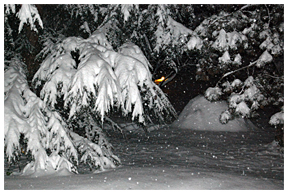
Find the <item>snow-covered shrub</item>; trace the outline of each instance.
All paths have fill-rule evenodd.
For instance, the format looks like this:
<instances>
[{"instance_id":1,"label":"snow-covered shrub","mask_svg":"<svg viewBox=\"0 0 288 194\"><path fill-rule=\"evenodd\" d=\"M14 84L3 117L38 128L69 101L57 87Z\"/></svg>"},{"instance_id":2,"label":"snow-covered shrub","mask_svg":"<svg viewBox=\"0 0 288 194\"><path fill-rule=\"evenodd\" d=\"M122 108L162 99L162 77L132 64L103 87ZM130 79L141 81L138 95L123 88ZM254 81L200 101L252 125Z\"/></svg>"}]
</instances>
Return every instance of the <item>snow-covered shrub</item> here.
<instances>
[{"instance_id":1,"label":"snow-covered shrub","mask_svg":"<svg viewBox=\"0 0 288 194\"><path fill-rule=\"evenodd\" d=\"M241 87L243 83L242 82L240 79L237 79L233 80L233 81L231 85L233 88Z\"/></svg>"},{"instance_id":2,"label":"snow-covered shrub","mask_svg":"<svg viewBox=\"0 0 288 194\"><path fill-rule=\"evenodd\" d=\"M284 124L284 113L285 112L282 111L278 112L271 116L269 123L271 125L275 125L273 126L280 125Z\"/></svg>"},{"instance_id":3,"label":"snow-covered shrub","mask_svg":"<svg viewBox=\"0 0 288 194\"><path fill-rule=\"evenodd\" d=\"M215 69L219 69L224 74L217 83L215 87L219 87L221 82L220 89L223 93L222 97L228 99L231 114L247 117L257 115L255 111L263 107L272 102L275 104L282 104L281 100L283 95L279 95L283 89L283 84L279 84L283 81L283 76L280 69L278 68L281 64L274 65L270 62L277 61L282 54L283 50L283 31L271 27L267 21L258 20L256 11L250 12L249 17L241 9L230 14L221 13L210 17L203 21L195 30L202 39L208 39L210 42L203 43L202 50L209 49L210 53L202 53L204 59L202 59L198 69L202 71L207 71L206 76L214 76ZM262 69L252 76L248 74L242 77L244 70L249 70L255 67ZM253 58L248 64L243 56L246 58ZM274 88L269 87L267 83L273 83ZM274 25L282 26L281 20ZM236 25L232 28L230 21L233 21ZM269 95L272 95L277 97L277 100ZM252 52L258 49L258 53ZM233 80L231 75L233 75L235 82ZM210 91L209 87L206 92ZM242 27L244 23L245 28ZM274 69L276 65L277 70ZM214 51L215 55L212 54ZM276 92L271 92L273 90Z\"/></svg>"},{"instance_id":4,"label":"snow-covered shrub","mask_svg":"<svg viewBox=\"0 0 288 194\"><path fill-rule=\"evenodd\" d=\"M242 96L239 94L234 93L232 94L231 94L228 101L229 103L229 108L236 108L238 104L242 101L243 101L243 96Z\"/></svg>"},{"instance_id":5,"label":"snow-covered shrub","mask_svg":"<svg viewBox=\"0 0 288 194\"><path fill-rule=\"evenodd\" d=\"M223 89L223 93L225 93L229 94L233 92L235 93L236 90L237 92L240 88L241 90L241 88L243 84L241 80L237 79L235 79L235 81L234 79L232 83L231 83L228 81L225 82L221 85Z\"/></svg>"},{"instance_id":6,"label":"snow-covered shrub","mask_svg":"<svg viewBox=\"0 0 288 194\"><path fill-rule=\"evenodd\" d=\"M187 49L189 50L198 49L196 50L201 50L201 49L203 45L203 40L196 35L195 35L191 37L187 44Z\"/></svg>"},{"instance_id":7,"label":"snow-covered shrub","mask_svg":"<svg viewBox=\"0 0 288 194\"><path fill-rule=\"evenodd\" d=\"M269 121L269 124L275 126L273 127L277 128L275 139L274 141L278 142L277 143L277 145L279 145L284 148L284 108L282 105L281 111L276 113L272 115Z\"/></svg>"},{"instance_id":8,"label":"snow-covered shrub","mask_svg":"<svg viewBox=\"0 0 288 194\"><path fill-rule=\"evenodd\" d=\"M223 90L223 92L231 92L233 89L229 81L227 81L222 84Z\"/></svg>"},{"instance_id":9,"label":"snow-covered shrub","mask_svg":"<svg viewBox=\"0 0 288 194\"><path fill-rule=\"evenodd\" d=\"M219 57L218 61L219 59L219 63L226 64L231 62L230 56L228 51L225 51L223 55L220 57Z\"/></svg>"},{"instance_id":10,"label":"snow-covered shrub","mask_svg":"<svg viewBox=\"0 0 288 194\"><path fill-rule=\"evenodd\" d=\"M273 57L269 54L267 50L266 51L262 53L262 54L259 58L257 62L256 66L260 68L261 67L262 67L267 63L271 62L273 59Z\"/></svg>"},{"instance_id":11,"label":"snow-covered shrub","mask_svg":"<svg viewBox=\"0 0 288 194\"><path fill-rule=\"evenodd\" d=\"M214 101L219 100L219 99L222 94L221 88L217 87L209 87L205 92L205 98L209 100L210 101Z\"/></svg>"},{"instance_id":12,"label":"snow-covered shrub","mask_svg":"<svg viewBox=\"0 0 288 194\"><path fill-rule=\"evenodd\" d=\"M216 32L213 34L218 34L218 35L215 41L212 45L212 47L220 51L227 51L229 48L233 50L237 50L237 47L243 43L245 43L243 47L247 47L247 37L240 32L235 31L226 33L227 32L223 29L222 29L218 32L214 31Z\"/></svg>"},{"instance_id":13,"label":"snow-covered shrub","mask_svg":"<svg viewBox=\"0 0 288 194\"><path fill-rule=\"evenodd\" d=\"M220 96L224 94L228 95L229 111L225 112L220 115L220 123L227 123L230 118L232 118L232 115L245 117L248 118L256 116L257 114L255 111L264 106L268 104L268 99L264 96L262 92L259 88L260 84L259 81L254 79L253 76L249 76L243 83L240 79L235 79L231 84L228 80L221 85L222 87L208 88L205 93L205 97L208 96L208 100L216 99L220 99ZM216 90L218 94L221 94L216 98L215 96Z\"/></svg>"},{"instance_id":14,"label":"snow-covered shrub","mask_svg":"<svg viewBox=\"0 0 288 194\"><path fill-rule=\"evenodd\" d=\"M243 65L242 64L242 58L240 54L238 53L234 58L233 62L232 63L237 66Z\"/></svg>"},{"instance_id":15,"label":"snow-covered shrub","mask_svg":"<svg viewBox=\"0 0 288 194\"><path fill-rule=\"evenodd\" d=\"M271 52L272 55L278 55L282 53L283 51L283 40L279 37L279 33L277 32L272 33L272 32L268 27L267 29L263 31L259 34L259 38L262 39L266 39L260 44L259 48L263 50L267 50L267 51ZM281 24L280 25L281 27Z\"/></svg>"},{"instance_id":16,"label":"snow-covered shrub","mask_svg":"<svg viewBox=\"0 0 288 194\"><path fill-rule=\"evenodd\" d=\"M219 119L222 124L224 124L228 123L228 121L232 119L232 115L231 115L230 111L227 110L223 112L220 114L220 119Z\"/></svg>"},{"instance_id":17,"label":"snow-covered shrub","mask_svg":"<svg viewBox=\"0 0 288 194\"><path fill-rule=\"evenodd\" d=\"M212 79L216 76L221 76L215 87L220 87L223 93L221 96L229 101L229 106L235 110L243 116L254 115L255 111L269 104L282 105L283 93L283 63L281 59L283 56L283 17L275 16L274 20L270 16L268 20L259 19L257 9L260 7L254 6L255 10L248 14L244 11L247 7L244 6L240 9L231 13L220 12L219 14L204 19L200 25L193 30L203 41L201 46L201 52L196 53L188 52L191 56L197 68L196 79L208 80ZM282 9L284 7L278 6L271 8L273 11ZM241 82L232 86L233 79ZM241 100L236 102L235 95L240 96ZM254 71L255 65L259 70ZM274 22L272 26L270 19ZM200 59L195 61L195 57ZM206 75L201 77L198 75ZM206 91L210 92L210 88Z\"/></svg>"},{"instance_id":18,"label":"snow-covered shrub","mask_svg":"<svg viewBox=\"0 0 288 194\"><path fill-rule=\"evenodd\" d=\"M218 36L217 37L215 41L212 46L214 48L221 51L227 51L229 47L227 40L226 33L227 32L223 29L221 29Z\"/></svg>"},{"instance_id":19,"label":"snow-covered shrub","mask_svg":"<svg viewBox=\"0 0 288 194\"><path fill-rule=\"evenodd\" d=\"M244 101L242 101L236 106L235 113L242 116L243 117L250 117L250 113L251 115L250 109Z\"/></svg>"}]
</instances>

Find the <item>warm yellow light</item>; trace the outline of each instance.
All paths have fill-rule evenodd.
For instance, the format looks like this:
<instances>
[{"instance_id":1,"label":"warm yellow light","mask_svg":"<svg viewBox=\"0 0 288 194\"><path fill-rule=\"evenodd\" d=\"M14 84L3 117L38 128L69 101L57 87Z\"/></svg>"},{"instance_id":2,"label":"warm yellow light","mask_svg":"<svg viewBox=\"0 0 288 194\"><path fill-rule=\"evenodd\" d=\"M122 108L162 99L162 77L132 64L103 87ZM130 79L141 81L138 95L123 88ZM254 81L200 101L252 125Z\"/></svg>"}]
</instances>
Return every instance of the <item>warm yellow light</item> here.
<instances>
[{"instance_id":1,"label":"warm yellow light","mask_svg":"<svg viewBox=\"0 0 288 194\"><path fill-rule=\"evenodd\" d=\"M165 77L163 75L160 79L156 79L154 82L158 84L159 83L165 80Z\"/></svg>"}]
</instances>

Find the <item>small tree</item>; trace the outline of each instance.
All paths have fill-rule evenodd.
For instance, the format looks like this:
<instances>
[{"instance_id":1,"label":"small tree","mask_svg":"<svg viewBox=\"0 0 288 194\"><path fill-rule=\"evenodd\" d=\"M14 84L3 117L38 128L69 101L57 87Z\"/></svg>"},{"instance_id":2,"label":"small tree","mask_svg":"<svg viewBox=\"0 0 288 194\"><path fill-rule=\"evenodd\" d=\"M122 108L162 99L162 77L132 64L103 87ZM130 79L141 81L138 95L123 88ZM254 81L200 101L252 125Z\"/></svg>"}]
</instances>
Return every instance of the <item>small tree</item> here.
<instances>
[{"instance_id":1,"label":"small tree","mask_svg":"<svg viewBox=\"0 0 288 194\"><path fill-rule=\"evenodd\" d=\"M98 140L95 144L90 140L79 136L68 129L68 127L58 113L54 111L50 111L42 100L35 95L29 88L21 66L26 65L14 58L5 71L5 147L5 153L9 162L16 162L19 158L21 149L26 146L19 143L20 135L23 134L27 147L25 151L25 155L31 155L30 162L24 168L22 173L27 175L30 174L52 173L60 170L64 168L72 172L77 173L78 158L80 155L80 162L89 163L91 168L103 170L106 168L114 168L120 164L120 159L112 154L111 150L112 146L105 138L103 134L100 132Z\"/></svg>"},{"instance_id":2,"label":"small tree","mask_svg":"<svg viewBox=\"0 0 288 194\"><path fill-rule=\"evenodd\" d=\"M78 156L69 134L63 126L61 117L56 112L52 112L45 108L43 101L38 98L29 88L24 74L22 70L23 63L16 59L13 59L10 63L5 72L5 104L4 102L5 126L4 130L5 138L5 153L8 158L8 162L14 162L19 158L21 149L24 145L19 145L20 134L23 134L27 145L26 154L32 156L32 161L24 168L23 173L26 174L36 173L49 169L58 170L64 167L69 169L71 171L78 172L75 171L73 162L77 162Z\"/></svg>"}]
</instances>

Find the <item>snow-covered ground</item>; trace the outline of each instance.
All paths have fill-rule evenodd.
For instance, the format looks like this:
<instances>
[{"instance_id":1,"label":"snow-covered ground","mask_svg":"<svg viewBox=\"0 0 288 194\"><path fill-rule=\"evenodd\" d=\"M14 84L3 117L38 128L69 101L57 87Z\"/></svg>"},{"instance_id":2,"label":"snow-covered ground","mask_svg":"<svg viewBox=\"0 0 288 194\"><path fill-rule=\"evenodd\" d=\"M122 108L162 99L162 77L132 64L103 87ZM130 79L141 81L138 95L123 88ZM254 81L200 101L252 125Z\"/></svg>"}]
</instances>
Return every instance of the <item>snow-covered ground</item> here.
<instances>
[{"instance_id":1,"label":"snow-covered ground","mask_svg":"<svg viewBox=\"0 0 288 194\"><path fill-rule=\"evenodd\" d=\"M246 130L242 130L244 121L234 122L224 132L217 123L221 110L226 108L227 104L219 103L211 103L201 97L197 97L187 104L177 120L171 126L153 126L148 129L149 133L145 134L136 124L124 122L121 118L115 118L124 131L126 138L121 134L110 129L106 129L110 137L110 141L114 147L113 153L122 160L122 165L118 168L98 173L91 172L87 166L80 165L78 169L79 174L71 174L66 171L61 171L56 174L38 177L17 176L12 175L4 177L4 189L130 189L253 189L284 189L284 152L273 141L275 137L275 129L268 124L269 115L262 114L261 119L254 121L255 125L249 121ZM17 172L19 167L9 167L5 162L5 172ZM23 169L26 162L23 158L20 165ZM194 128L196 122L203 127Z\"/></svg>"},{"instance_id":2,"label":"snow-covered ground","mask_svg":"<svg viewBox=\"0 0 288 194\"><path fill-rule=\"evenodd\" d=\"M122 161L122 166L118 168L100 173L94 174L83 166L79 166L79 175L55 176L57 175L36 178L19 176L4 176L4 188L7 189L284 189L284 155L275 147L270 143L274 140L274 135L271 130L267 128L256 131L234 132L204 131L195 131L188 129L183 129L164 127L152 131L146 136L141 130L131 131L127 130L127 139L109 138L115 149L114 152Z\"/></svg>"}]
</instances>

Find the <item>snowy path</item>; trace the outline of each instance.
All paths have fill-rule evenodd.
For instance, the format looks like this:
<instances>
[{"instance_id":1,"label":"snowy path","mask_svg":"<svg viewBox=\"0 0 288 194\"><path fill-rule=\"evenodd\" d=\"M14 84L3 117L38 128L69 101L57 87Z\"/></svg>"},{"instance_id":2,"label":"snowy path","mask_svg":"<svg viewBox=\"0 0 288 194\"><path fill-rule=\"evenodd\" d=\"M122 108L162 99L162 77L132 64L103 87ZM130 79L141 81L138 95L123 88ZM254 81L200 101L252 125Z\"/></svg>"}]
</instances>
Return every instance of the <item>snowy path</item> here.
<instances>
[{"instance_id":1,"label":"snowy path","mask_svg":"<svg viewBox=\"0 0 288 194\"><path fill-rule=\"evenodd\" d=\"M138 134L134 133L127 135L128 140L120 139L110 139L115 148L114 153L122 160L122 166L117 169L97 174L84 174L61 177L48 177L34 178L5 176L5 189L284 189L284 155L269 146L269 143L273 141L274 137L272 133L264 132L243 132L239 133L180 130L169 128L163 128L149 133L149 138L142 133ZM80 168L78 172L83 173L85 169Z\"/></svg>"},{"instance_id":2,"label":"snowy path","mask_svg":"<svg viewBox=\"0 0 288 194\"><path fill-rule=\"evenodd\" d=\"M284 163L284 159L282 154L267 146L274 138L273 133L261 132L243 132L239 133L219 132L211 132L171 129L162 129L160 133L157 131L151 132L149 139L142 142L139 138L135 138L133 143L133 139L130 139L130 145L136 144L133 146L128 146L125 151L125 146L119 146L119 155L124 163L128 161L128 164L132 164L138 166L179 166L187 168L193 167L197 167L211 171L222 172L231 172L241 175L247 175L260 176L264 178L271 178L279 180L283 180Z\"/></svg>"}]
</instances>

